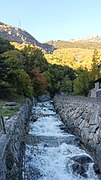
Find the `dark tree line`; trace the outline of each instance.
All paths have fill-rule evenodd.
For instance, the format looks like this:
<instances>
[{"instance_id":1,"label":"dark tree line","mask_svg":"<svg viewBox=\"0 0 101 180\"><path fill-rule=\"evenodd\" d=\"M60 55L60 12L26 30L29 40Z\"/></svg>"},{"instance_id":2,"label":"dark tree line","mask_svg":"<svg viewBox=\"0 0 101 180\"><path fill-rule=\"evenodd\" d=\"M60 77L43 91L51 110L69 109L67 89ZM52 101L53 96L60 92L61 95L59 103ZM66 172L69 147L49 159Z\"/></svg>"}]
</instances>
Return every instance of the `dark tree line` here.
<instances>
[{"instance_id":1,"label":"dark tree line","mask_svg":"<svg viewBox=\"0 0 101 180\"><path fill-rule=\"evenodd\" d=\"M64 67L60 65L61 66L49 64L45 58L44 55L41 50L37 48L30 45L20 45L20 48L17 48L17 49L6 40L1 37L0 38L0 93L2 93L7 92L8 94L15 95L17 94L25 96L41 95L42 94L46 91L48 91L52 94L59 93L57 92L65 91L69 93L69 95L72 91L72 82L75 78L75 73L73 69L67 66Z\"/></svg>"}]
</instances>

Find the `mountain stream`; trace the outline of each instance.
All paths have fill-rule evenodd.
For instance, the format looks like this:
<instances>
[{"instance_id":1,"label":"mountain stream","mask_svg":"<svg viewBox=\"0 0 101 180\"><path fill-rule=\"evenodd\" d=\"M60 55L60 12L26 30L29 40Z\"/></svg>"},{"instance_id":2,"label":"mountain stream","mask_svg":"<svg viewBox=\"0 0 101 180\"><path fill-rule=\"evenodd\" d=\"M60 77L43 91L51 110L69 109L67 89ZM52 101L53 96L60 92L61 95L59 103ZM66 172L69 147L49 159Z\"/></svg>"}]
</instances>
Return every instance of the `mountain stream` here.
<instances>
[{"instance_id":1,"label":"mountain stream","mask_svg":"<svg viewBox=\"0 0 101 180\"><path fill-rule=\"evenodd\" d=\"M37 101L36 103L33 107L32 112L32 119L30 122L28 135L24 160L23 180L97 180L98 178L95 173L93 167L93 161L91 157L83 150L80 148L78 139L73 135L66 132L66 129L59 116L55 111L53 104L51 100L42 102Z\"/></svg>"}]
</instances>

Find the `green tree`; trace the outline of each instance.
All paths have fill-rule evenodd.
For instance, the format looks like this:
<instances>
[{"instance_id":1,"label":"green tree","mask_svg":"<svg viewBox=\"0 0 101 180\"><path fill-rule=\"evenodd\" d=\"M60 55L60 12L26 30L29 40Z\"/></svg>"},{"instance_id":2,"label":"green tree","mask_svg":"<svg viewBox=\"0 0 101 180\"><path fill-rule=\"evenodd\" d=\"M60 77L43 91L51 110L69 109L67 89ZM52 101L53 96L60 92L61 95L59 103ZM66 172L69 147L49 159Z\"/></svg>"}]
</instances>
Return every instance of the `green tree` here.
<instances>
[{"instance_id":1,"label":"green tree","mask_svg":"<svg viewBox=\"0 0 101 180\"><path fill-rule=\"evenodd\" d=\"M7 77L7 81L13 85L13 87L15 83L16 85L16 75L19 70L23 69L23 65L22 61L23 63L22 55L19 51L15 50L10 50L12 51L8 51L2 54L4 55L1 55L5 58L6 58L5 62L7 66L7 72L6 73Z\"/></svg>"},{"instance_id":2,"label":"green tree","mask_svg":"<svg viewBox=\"0 0 101 180\"><path fill-rule=\"evenodd\" d=\"M0 80L5 80L6 76L7 68L7 64L5 62L5 57L2 57L2 55L0 55Z\"/></svg>"},{"instance_id":3,"label":"green tree","mask_svg":"<svg viewBox=\"0 0 101 180\"><path fill-rule=\"evenodd\" d=\"M6 76L6 80L11 86L11 91L12 93L16 93L27 96L32 96L33 92L32 87L31 80L28 74L24 71L23 66L23 57L21 53L17 50L10 50L12 51L8 51L4 53L3 54L3 58L5 58L5 62L7 66Z\"/></svg>"},{"instance_id":4,"label":"green tree","mask_svg":"<svg viewBox=\"0 0 101 180\"><path fill-rule=\"evenodd\" d=\"M72 84L73 86L72 81L71 79L70 81L70 79L67 74L63 79L63 81L60 87L60 91L64 92L68 92L66 93L71 94L73 90Z\"/></svg>"},{"instance_id":5,"label":"green tree","mask_svg":"<svg viewBox=\"0 0 101 180\"><path fill-rule=\"evenodd\" d=\"M96 50L95 48L92 61L91 70L91 80L93 80L93 81L97 79L101 76L100 69L99 67L98 69L99 61L100 63L100 58L98 52L97 48Z\"/></svg>"},{"instance_id":6,"label":"green tree","mask_svg":"<svg viewBox=\"0 0 101 180\"><path fill-rule=\"evenodd\" d=\"M15 47L11 45L10 42L0 36L0 54L1 54L9 50L13 50L14 48Z\"/></svg>"},{"instance_id":7,"label":"green tree","mask_svg":"<svg viewBox=\"0 0 101 180\"><path fill-rule=\"evenodd\" d=\"M89 78L89 74L87 70L85 69L86 70L80 69L78 71L77 77L74 81L74 95L87 95L89 91L89 80L90 82Z\"/></svg>"},{"instance_id":8,"label":"green tree","mask_svg":"<svg viewBox=\"0 0 101 180\"><path fill-rule=\"evenodd\" d=\"M31 80L29 75L22 69L20 70L18 70L16 76L16 85L15 86L18 94L22 94L21 95L30 97L33 96L34 92Z\"/></svg>"},{"instance_id":9,"label":"green tree","mask_svg":"<svg viewBox=\"0 0 101 180\"><path fill-rule=\"evenodd\" d=\"M50 70L48 70L44 72L45 78L46 76L47 84L47 91L51 93L52 95L53 91L53 82L52 84L54 77L54 75L53 74L48 71Z\"/></svg>"},{"instance_id":10,"label":"green tree","mask_svg":"<svg viewBox=\"0 0 101 180\"><path fill-rule=\"evenodd\" d=\"M71 90L72 81L75 77L75 73L74 73L73 69L65 66L65 67L57 65L53 64L55 65L50 65L50 63L47 71L45 71L45 75L47 79L48 85L48 91L52 93L50 94L53 94L54 96L54 94L59 92L62 91L66 91L67 88L68 93L72 91Z\"/></svg>"},{"instance_id":11,"label":"green tree","mask_svg":"<svg viewBox=\"0 0 101 180\"><path fill-rule=\"evenodd\" d=\"M24 61L23 61L25 69L25 70L29 75L30 73L31 72L33 68L38 67L40 67L41 70L44 71L48 68L48 64L44 56L44 55L41 50L33 46L29 45L27 46L25 46L21 51L22 53L25 57Z\"/></svg>"},{"instance_id":12,"label":"green tree","mask_svg":"<svg viewBox=\"0 0 101 180\"><path fill-rule=\"evenodd\" d=\"M1 54L0 56L0 93L2 93L3 92L4 94L4 91L8 91L6 90L8 89L10 85L7 81L7 68L8 70L7 65L5 61L6 58L4 56L3 58Z\"/></svg>"}]
</instances>

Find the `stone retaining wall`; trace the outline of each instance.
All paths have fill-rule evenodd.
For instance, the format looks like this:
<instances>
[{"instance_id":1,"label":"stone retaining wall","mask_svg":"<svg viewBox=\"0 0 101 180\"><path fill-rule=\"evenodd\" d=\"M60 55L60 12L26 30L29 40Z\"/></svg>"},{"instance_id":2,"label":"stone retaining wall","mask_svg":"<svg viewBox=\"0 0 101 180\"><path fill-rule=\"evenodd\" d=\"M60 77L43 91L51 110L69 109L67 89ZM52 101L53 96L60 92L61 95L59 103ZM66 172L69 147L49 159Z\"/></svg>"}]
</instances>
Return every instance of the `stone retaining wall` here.
<instances>
[{"instance_id":1,"label":"stone retaining wall","mask_svg":"<svg viewBox=\"0 0 101 180\"><path fill-rule=\"evenodd\" d=\"M22 178L22 167L24 151L25 147L25 143L26 139L25 140L26 135L26 131L27 125L29 121L29 116L31 111L32 105L32 101L28 100L26 100L20 109L20 110L17 116L11 119L9 128L9 132L6 134L2 134L2 136L0 138L0 180L21 180Z\"/></svg>"},{"instance_id":2,"label":"stone retaining wall","mask_svg":"<svg viewBox=\"0 0 101 180\"><path fill-rule=\"evenodd\" d=\"M54 102L55 108L59 113L64 123L67 127L68 130L73 133L80 138L81 141L88 150L93 157L95 161L96 165L96 171L99 171L101 174L101 101L100 99L84 97L72 97L63 95L56 95L54 98Z\"/></svg>"},{"instance_id":3,"label":"stone retaining wall","mask_svg":"<svg viewBox=\"0 0 101 180\"><path fill-rule=\"evenodd\" d=\"M0 137L2 135L3 131L2 122L0 117Z\"/></svg>"}]
</instances>

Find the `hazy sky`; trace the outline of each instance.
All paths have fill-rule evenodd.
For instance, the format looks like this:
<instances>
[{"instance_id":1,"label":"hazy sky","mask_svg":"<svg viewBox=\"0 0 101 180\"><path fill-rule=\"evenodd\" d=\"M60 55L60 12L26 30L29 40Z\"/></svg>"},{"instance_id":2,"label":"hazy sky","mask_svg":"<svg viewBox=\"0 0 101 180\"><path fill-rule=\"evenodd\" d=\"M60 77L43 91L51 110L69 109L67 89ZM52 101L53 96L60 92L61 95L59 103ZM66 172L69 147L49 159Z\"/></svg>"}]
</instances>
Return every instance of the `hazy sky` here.
<instances>
[{"instance_id":1,"label":"hazy sky","mask_svg":"<svg viewBox=\"0 0 101 180\"><path fill-rule=\"evenodd\" d=\"M49 40L65 40L72 39L81 38L94 35L101 35L101 0L1 0L0 3L0 21L9 24L9 25L18 26L23 29L27 31L32 35L39 41L41 42L45 42Z\"/></svg>"}]
</instances>

